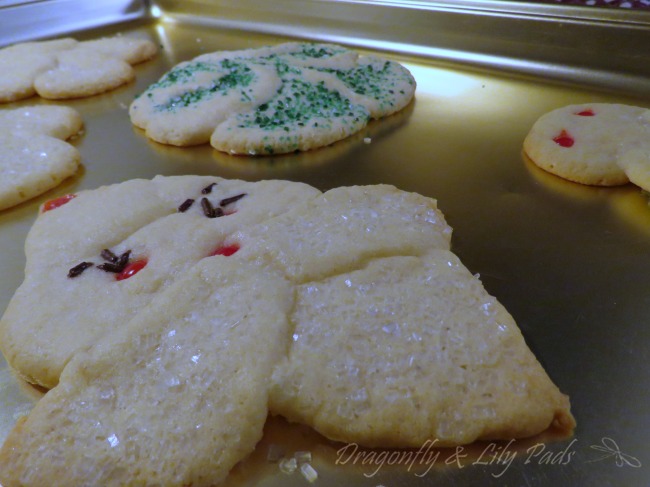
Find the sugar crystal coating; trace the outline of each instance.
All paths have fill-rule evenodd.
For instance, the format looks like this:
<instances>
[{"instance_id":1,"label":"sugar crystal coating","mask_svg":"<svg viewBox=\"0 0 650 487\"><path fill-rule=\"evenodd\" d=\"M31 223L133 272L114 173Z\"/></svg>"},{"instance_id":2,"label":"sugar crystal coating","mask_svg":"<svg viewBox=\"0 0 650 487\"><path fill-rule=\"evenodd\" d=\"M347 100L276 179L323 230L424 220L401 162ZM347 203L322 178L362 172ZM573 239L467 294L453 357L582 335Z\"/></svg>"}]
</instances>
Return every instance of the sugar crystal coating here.
<instances>
[{"instance_id":1,"label":"sugar crystal coating","mask_svg":"<svg viewBox=\"0 0 650 487\"><path fill-rule=\"evenodd\" d=\"M0 455L0 477L4 485L184 485L207 486L220 482L234 465L253 450L260 438L267 415L268 371L286 348L288 322L284 319L291 304L290 285L280 276L268 272L261 276L253 266L210 257L193 267L129 323L99 342L89 351L80 351L65 368L60 384L43 398L28 417L10 435Z\"/></svg>"},{"instance_id":2,"label":"sugar crystal coating","mask_svg":"<svg viewBox=\"0 0 650 487\"><path fill-rule=\"evenodd\" d=\"M271 410L294 421L310 424L328 438L372 446L419 447L428 439L437 439L439 446L469 443L478 439L498 439L527 436L544 429L554 421L571 424L567 400L546 377L541 367L527 348L512 318L494 298L486 293L478 279L471 275L451 252L445 249L434 249L421 256L399 256L376 259L361 269L299 286L292 321L295 325L289 354L274 372L271 394Z\"/></svg>"}]
</instances>

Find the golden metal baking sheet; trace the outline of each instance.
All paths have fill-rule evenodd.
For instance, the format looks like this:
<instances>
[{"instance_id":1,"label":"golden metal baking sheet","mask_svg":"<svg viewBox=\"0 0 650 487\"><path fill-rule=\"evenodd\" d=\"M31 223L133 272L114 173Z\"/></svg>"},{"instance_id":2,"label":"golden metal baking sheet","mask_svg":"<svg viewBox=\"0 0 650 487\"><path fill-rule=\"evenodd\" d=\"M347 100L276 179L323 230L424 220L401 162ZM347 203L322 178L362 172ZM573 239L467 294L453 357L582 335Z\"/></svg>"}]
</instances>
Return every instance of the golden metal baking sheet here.
<instances>
[{"instance_id":1,"label":"golden metal baking sheet","mask_svg":"<svg viewBox=\"0 0 650 487\"><path fill-rule=\"evenodd\" d=\"M308 430L274 418L267 425L265 436L254 454L234 470L226 485L309 485L299 472L288 476L266 458L269 445L281 445L286 451L311 450L319 485L386 486L650 486L650 373L647 363L650 356L650 210L646 193L631 185L614 188L596 188L569 183L537 169L522 156L522 141L534 120L551 109L571 103L614 102L650 107L650 50L641 44L620 59L609 59L604 52L577 60L578 46L567 45L565 52L545 54L543 33L548 31L552 50L559 49L559 29L572 27L598 36L585 41L589 46L630 45L637 34L650 38L649 18L625 14L609 20L592 13L584 22L570 21L555 7L546 11L525 3L517 14L516 2L458 2L454 9L446 1L423 11L401 9L400 2L306 2L311 11L290 0L277 2L279 11L295 10L284 21L252 0L223 1L163 2L154 5L151 18L99 27L77 22L91 29L68 28L79 39L117 33L150 38L163 48L157 60L136 66L136 82L98 97L65 102L82 112L86 131L75 143L82 155L83 171L48 193L0 214L0 313L23 279L24 239L42 202L58 195L138 177L183 174L207 174L250 180L273 178L303 181L324 190L341 185L387 183L436 198L454 231L452 249L515 317L527 341L556 384L570 396L578 427L572 439L543 442L546 438L497 444L485 443L457 450L428 451L410 463L398 452L388 457L330 442ZM373 124L356 136L318 151L267 158L232 157L205 146L181 149L151 142L129 123L127 109L133 98L175 64L205 52L253 47L287 41L291 38L335 40L400 61L410 69L418 82L415 102L402 112ZM41 393L17 380L2 360L0 367L0 442L4 439L17 418L27 413ZM441 19L464 19L466 24L478 29L451 36ZM433 32L427 42L422 19L435 19L442 32ZM489 36L487 26L498 24L512 29ZM2 108L50 102L34 98ZM132 21L139 2L125 2ZM528 37L522 26L534 26L536 38ZM490 15L489 25L477 19ZM488 38L486 45L469 45ZM67 33L63 23L57 33ZM322 15L322 31L316 28Z\"/></svg>"}]
</instances>

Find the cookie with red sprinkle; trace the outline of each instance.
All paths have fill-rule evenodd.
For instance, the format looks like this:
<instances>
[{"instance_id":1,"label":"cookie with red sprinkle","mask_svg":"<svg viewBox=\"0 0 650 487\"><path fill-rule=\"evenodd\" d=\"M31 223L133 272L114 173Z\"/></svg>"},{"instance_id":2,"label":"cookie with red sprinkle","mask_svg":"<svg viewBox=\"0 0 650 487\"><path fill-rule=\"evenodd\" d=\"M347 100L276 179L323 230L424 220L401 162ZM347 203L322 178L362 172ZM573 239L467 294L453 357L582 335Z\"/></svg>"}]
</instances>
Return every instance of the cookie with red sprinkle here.
<instances>
[{"instance_id":1,"label":"cookie with red sprinkle","mask_svg":"<svg viewBox=\"0 0 650 487\"><path fill-rule=\"evenodd\" d=\"M0 322L0 347L11 365L29 379L52 388L24 421L20 420L0 450L0 482L6 485L43 485L53 478L67 485L155 484L160 485L216 485L258 442L268 411L315 428L330 439L369 446L416 447L433 438L448 446L475 441L527 437L554 426L569 434L575 425L567 399L552 382L529 349L512 318L450 250L451 229L433 199L386 185L339 187L323 193L305 184L286 181L245 182L206 176L179 176L130 181L80 193L42 210L27 239L25 279Z\"/></svg>"},{"instance_id":2,"label":"cookie with red sprinkle","mask_svg":"<svg viewBox=\"0 0 650 487\"><path fill-rule=\"evenodd\" d=\"M302 183L283 181L248 182L208 176L179 176L175 177L157 177L152 180L137 179L57 198L44 205L26 240L25 251L27 260L24 281L16 292L0 322L0 348L11 365L27 380L49 388L55 386L66 363L80 350L89 346L106 333L123 325L195 263L212 255L232 256L237 248L223 243L229 235L283 213L320 194L318 190Z\"/></svg>"},{"instance_id":3,"label":"cookie with red sprinkle","mask_svg":"<svg viewBox=\"0 0 650 487\"><path fill-rule=\"evenodd\" d=\"M646 189L650 188L650 178L645 176L650 166L650 109L619 104L593 103L567 106L552 111L539 118L532 127L523 144L525 153L539 167L565 179L587 185L612 186L624 184L631 181Z\"/></svg>"}]
</instances>

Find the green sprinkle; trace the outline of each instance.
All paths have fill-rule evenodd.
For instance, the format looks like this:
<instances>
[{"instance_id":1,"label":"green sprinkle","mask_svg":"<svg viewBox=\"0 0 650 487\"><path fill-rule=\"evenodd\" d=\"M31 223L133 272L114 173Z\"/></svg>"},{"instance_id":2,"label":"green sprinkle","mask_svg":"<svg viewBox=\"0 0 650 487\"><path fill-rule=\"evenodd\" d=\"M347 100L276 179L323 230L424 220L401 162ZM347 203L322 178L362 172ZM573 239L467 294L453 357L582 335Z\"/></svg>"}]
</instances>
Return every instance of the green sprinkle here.
<instances>
[{"instance_id":1,"label":"green sprinkle","mask_svg":"<svg viewBox=\"0 0 650 487\"><path fill-rule=\"evenodd\" d=\"M245 88L249 86L256 76L249 67L242 63L237 63L227 59L220 62L221 68L228 70L228 73L214 79L211 86L198 88L190 90L155 107L158 111L172 111L190 106L211 98L216 95L227 96L230 91L238 87ZM182 84L190 80L191 76L198 71L204 71L218 72L216 65L204 63L197 63L171 72L159 82L157 87L163 87L178 83ZM241 93L243 101L250 101L251 99L242 88ZM152 85L149 90L153 89L157 85Z\"/></svg>"},{"instance_id":2,"label":"green sprinkle","mask_svg":"<svg viewBox=\"0 0 650 487\"><path fill-rule=\"evenodd\" d=\"M242 114L238 118L238 126L242 128L259 128L263 130L281 130L285 132L290 132L292 128L304 127L306 122L315 118L328 120L332 120L343 117L358 118L362 115L368 117L366 109L359 105L353 105L350 100L343 96L337 91L328 89L322 81L315 84L292 78L285 79L282 87L274 99L259 106L254 112ZM312 127L319 127L318 122L314 122ZM300 97L294 95L301 92Z\"/></svg>"}]
</instances>

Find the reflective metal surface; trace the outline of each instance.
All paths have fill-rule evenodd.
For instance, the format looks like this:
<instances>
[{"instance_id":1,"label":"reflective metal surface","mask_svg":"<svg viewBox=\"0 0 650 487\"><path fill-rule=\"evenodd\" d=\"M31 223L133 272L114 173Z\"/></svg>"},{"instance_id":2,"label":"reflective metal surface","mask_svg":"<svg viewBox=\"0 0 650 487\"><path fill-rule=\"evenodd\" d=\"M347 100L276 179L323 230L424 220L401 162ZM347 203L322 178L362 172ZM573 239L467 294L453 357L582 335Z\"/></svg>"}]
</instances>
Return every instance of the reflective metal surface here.
<instances>
[{"instance_id":1,"label":"reflective metal surface","mask_svg":"<svg viewBox=\"0 0 650 487\"><path fill-rule=\"evenodd\" d=\"M137 20L149 16L149 11L144 0L95 0L87 2L76 0L0 0L0 46L13 43L34 40L40 38L68 35L84 29L97 28L107 25Z\"/></svg>"},{"instance_id":2,"label":"reflective metal surface","mask_svg":"<svg viewBox=\"0 0 650 487\"><path fill-rule=\"evenodd\" d=\"M634 186L595 188L569 183L537 169L522 156L521 143L532 123L546 111L571 103L618 102L650 107L650 20L631 12L609 19L596 14L568 19L568 13L582 15L583 9L562 10L515 2L411 2L407 2L278 1L272 9L252 0L175 2L164 0L130 21L74 33L80 39L118 33L154 39L163 48L157 60L138 66L136 82L102 96L66 102L84 115L85 132L75 143L82 155L83 171L49 193L0 214L0 312L4 309L23 276L23 243L41 202L64 193L156 174L209 174L251 180L270 178L301 180L324 190L339 185L387 183L436 198L454 231L452 248L514 316L533 351L562 391L570 395L578 427L573 438L560 440L543 437L511 443L481 444L458 450L425 450L413 462L395 452L356 451L330 442L306 429L271 418L257 451L233 472L226 485L307 485L299 472L287 475L266 458L270 445L280 445L287 453L310 449L320 485L387 486L646 486L650 484L650 373L647 365L650 353L650 209L647 196ZM228 156L205 146L183 149L150 142L128 120L127 108L132 99L176 63L208 51L253 47L289 40L288 36L341 42L403 62L419 82L415 101L404 112L372 124L359 135L315 152L260 159ZM4 439L18 416L25 414L42 393L18 381L1 361L0 372L0 442ZM71 2L29 3L46 9L67 8ZM47 103L35 98L1 108ZM596 53L581 55L584 47L602 46ZM580 45L574 32L590 34ZM37 30L23 32L37 38ZM77 18L75 26L90 20ZM627 51L619 57L607 53Z\"/></svg>"}]
</instances>

